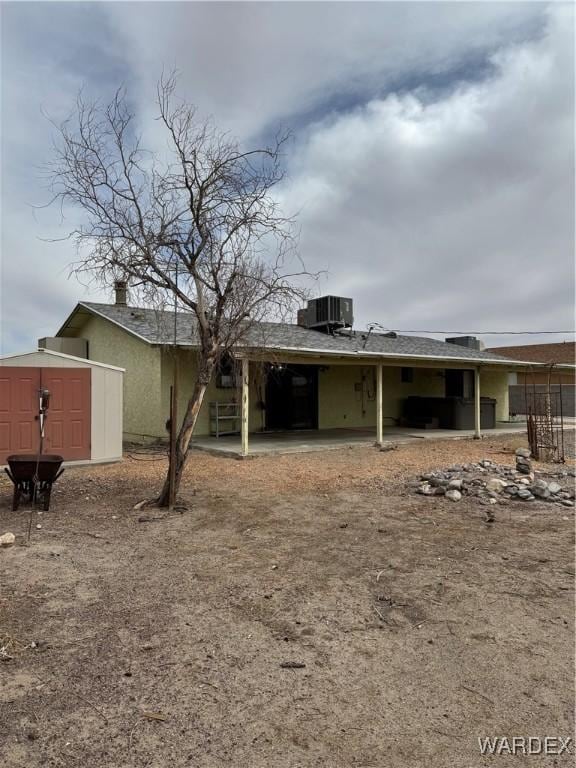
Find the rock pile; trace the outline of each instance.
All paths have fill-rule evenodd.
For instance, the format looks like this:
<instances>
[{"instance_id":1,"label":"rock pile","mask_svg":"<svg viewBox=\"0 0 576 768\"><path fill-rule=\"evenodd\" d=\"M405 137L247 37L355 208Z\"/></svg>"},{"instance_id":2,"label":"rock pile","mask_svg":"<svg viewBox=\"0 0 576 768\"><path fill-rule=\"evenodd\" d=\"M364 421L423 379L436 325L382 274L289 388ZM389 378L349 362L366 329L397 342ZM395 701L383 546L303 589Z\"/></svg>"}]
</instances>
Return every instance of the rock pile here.
<instances>
[{"instance_id":1,"label":"rock pile","mask_svg":"<svg viewBox=\"0 0 576 768\"><path fill-rule=\"evenodd\" d=\"M531 453L529 449L520 448L516 450L516 470L521 474L530 475L532 472L532 465L530 459Z\"/></svg>"},{"instance_id":2,"label":"rock pile","mask_svg":"<svg viewBox=\"0 0 576 768\"><path fill-rule=\"evenodd\" d=\"M521 448L516 451L516 468L497 464L486 459L477 463L454 465L444 470L423 474L410 486L414 492L427 496L442 496L454 502L460 501L463 496L477 497L480 503L490 505L506 502L507 500L530 501L539 500L556 503L568 507L573 507L575 495L574 478L575 473L573 469L546 474L547 480L542 476L536 478L530 458L530 450Z\"/></svg>"}]
</instances>

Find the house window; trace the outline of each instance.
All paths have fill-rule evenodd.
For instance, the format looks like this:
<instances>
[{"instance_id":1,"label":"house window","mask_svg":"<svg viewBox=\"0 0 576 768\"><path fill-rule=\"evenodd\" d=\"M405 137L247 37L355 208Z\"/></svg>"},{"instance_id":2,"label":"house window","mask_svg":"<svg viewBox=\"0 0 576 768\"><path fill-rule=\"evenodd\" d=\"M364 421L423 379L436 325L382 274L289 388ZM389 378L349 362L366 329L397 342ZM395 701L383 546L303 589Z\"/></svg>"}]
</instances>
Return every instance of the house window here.
<instances>
[{"instance_id":1,"label":"house window","mask_svg":"<svg viewBox=\"0 0 576 768\"><path fill-rule=\"evenodd\" d=\"M227 357L222 359L219 365L216 378L216 387L224 389L236 388L238 372L235 361L231 357Z\"/></svg>"},{"instance_id":2,"label":"house window","mask_svg":"<svg viewBox=\"0 0 576 768\"><path fill-rule=\"evenodd\" d=\"M410 367L401 367L401 383L413 383L414 379L414 368Z\"/></svg>"}]
</instances>

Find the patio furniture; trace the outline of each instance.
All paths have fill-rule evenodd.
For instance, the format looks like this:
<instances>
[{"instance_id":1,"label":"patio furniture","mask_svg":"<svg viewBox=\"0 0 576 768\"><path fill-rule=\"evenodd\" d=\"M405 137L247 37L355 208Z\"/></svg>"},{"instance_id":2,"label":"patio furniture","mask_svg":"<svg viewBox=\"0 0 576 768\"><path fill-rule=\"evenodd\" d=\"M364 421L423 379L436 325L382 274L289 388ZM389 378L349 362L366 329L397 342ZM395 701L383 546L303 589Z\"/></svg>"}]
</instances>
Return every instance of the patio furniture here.
<instances>
[{"instance_id":1,"label":"patio furniture","mask_svg":"<svg viewBox=\"0 0 576 768\"><path fill-rule=\"evenodd\" d=\"M14 490L12 506L13 511L17 510L23 495L31 502L35 499L41 503L44 511L49 511L51 492L53 483L61 476L65 469L60 469L64 458L59 455L45 455L15 454L7 457L9 468L5 468L5 472L14 484Z\"/></svg>"}]
</instances>

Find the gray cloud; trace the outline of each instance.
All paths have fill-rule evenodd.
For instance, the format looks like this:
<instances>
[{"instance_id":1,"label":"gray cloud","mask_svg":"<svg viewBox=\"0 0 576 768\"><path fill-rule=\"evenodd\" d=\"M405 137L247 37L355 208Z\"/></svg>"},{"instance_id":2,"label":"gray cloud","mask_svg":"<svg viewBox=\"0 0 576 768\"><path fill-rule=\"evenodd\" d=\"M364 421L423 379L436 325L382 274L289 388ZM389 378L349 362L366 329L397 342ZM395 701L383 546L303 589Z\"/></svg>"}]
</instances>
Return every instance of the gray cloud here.
<instances>
[{"instance_id":1,"label":"gray cloud","mask_svg":"<svg viewBox=\"0 0 576 768\"><path fill-rule=\"evenodd\" d=\"M285 205L301 208L304 259L330 269L331 277L345 294L363 296L356 312L361 323L375 319L391 328L491 329L566 328L573 327L573 245L573 41L568 8L552 10L544 33L539 39L505 48L492 55L493 73L487 80L462 84L440 100L429 101L411 93L373 101L351 113L336 116L312 126L292 158L293 182L285 192Z\"/></svg>"},{"instance_id":2,"label":"gray cloud","mask_svg":"<svg viewBox=\"0 0 576 768\"><path fill-rule=\"evenodd\" d=\"M105 96L122 81L129 86L145 135L154 146L158 139L152 100L155 81L163 67L180 69L180 93L246 142L262 140L281 126L293 128L294 140L287 162L290 181L281 192L286 207L300 210L302 253L309 267L330 269L321 290L354 296L359 325L375 320L391 328L464 330L572 327L573 321L573 122L573 30L571 6L531 3L52 3L2 5L2 300L0 337L3 353L32 347L37 336L52 334L79 297L108 298L107 291L88 290L65 276L74 255L70 242L48 243L39 238L62 237L71 221L60 222L59 210L33 210L30 206L46 199L41 170L50 153L51 130L40 109L59 119L66 114L80 85L92 95ZM509 341L487 337L489 343Z\"/></svg>"}]
</instances>

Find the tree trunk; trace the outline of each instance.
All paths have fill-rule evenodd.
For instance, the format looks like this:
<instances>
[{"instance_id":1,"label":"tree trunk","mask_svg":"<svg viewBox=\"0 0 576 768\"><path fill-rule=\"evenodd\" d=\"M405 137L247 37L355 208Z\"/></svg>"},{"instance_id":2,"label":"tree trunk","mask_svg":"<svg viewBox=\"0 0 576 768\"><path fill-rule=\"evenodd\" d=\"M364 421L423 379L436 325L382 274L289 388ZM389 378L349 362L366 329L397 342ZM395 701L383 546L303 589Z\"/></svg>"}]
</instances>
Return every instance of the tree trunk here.
<instances>
[{"instance_id":1,"label":"tree trunk","mask_svg":"<svg viewBox=\"0 0 576 768\"><path fill-rule=\"evenodd\" d=\"M211 379L214 368L214 361L208 361L204 364L202 372L198 376L193 392L188 402L185 415L176 441L174 483L175 481L174 499L178 492L187 458L188 449L208 385ZM169 466L162 490L156 502L157 506L164 507L169 506L170 488L170 468Z\"/></svg>"}]
</instances>

